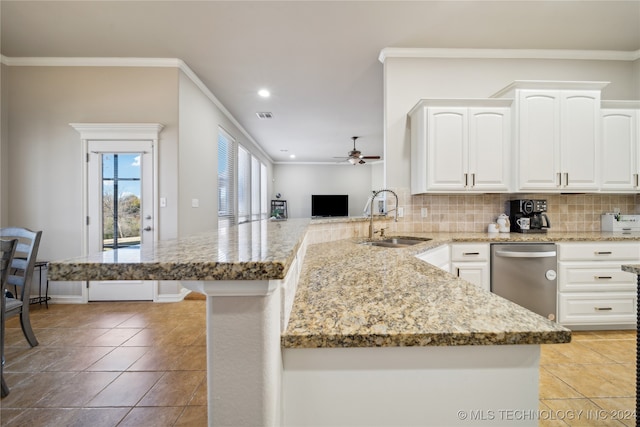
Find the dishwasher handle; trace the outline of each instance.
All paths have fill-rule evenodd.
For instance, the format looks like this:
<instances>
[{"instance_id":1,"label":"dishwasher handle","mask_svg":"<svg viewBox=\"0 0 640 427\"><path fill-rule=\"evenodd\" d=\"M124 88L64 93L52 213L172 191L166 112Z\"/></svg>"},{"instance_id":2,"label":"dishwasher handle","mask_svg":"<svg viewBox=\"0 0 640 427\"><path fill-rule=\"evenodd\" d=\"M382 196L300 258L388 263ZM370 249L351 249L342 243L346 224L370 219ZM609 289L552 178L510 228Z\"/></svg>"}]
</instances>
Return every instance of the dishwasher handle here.
<instances>
[{"instance_id":1,"label":"dishwasher handle","mask_svg":"<svg viewBox=\"0 0 640 427\"><path fill-rule=\"evenodd\" d=\"M494 255L507 258L540 258L557 257L557 251L543 251L535 252L517 251L513 251L497 250Z\"/></svg>"}]
</instances>

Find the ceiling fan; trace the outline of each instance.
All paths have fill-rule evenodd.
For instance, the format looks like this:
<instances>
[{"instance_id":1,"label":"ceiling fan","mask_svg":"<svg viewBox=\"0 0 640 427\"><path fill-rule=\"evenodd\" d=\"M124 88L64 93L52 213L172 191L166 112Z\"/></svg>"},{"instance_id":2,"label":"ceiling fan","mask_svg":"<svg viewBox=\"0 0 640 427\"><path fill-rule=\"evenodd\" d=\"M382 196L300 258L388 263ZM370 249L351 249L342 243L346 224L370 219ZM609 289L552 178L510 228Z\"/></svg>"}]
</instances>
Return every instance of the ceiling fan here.
<instances>
[{"instance_id":1,"label":"ceiling fan","mask_svg":"<svg viewBox=\"0 0 640 427\"><path fill-rule=\"evenodd\" d=\"M353 149L348 152L348 156L346 158L342 157L333 157L336 158L342 158L346 160L353 165L360 164L365 164L365 159L370 160L380 159L380 156L366 156L362 155L361 151L356 149L356 140L360 137L354 136L352 137L353 143Z\"/></svg>"}]
</instances>

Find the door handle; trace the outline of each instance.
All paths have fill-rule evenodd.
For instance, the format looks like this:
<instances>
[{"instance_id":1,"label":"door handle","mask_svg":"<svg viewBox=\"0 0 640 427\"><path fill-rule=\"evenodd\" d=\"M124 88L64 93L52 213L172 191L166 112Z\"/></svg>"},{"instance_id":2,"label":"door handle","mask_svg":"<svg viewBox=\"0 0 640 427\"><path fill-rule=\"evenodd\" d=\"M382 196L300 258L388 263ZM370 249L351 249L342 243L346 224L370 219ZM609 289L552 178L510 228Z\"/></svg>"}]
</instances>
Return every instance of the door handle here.
<instances>
[{"instance_id":1,"label":"door handle","mask_svg":"<svg viewBox=\"0 0 640 427\"><path fill-rule=\"evenodd\" d=\"M497 251L494 253L498 256L510 258L536 258L555 257L558 253L555 251L529 252L511 251Z\"/></svg>"},{"instance_id":2,"label":"door handle","mask_svg":"<svg viewBox=\"0 0 640 427\"><path fill-rule=\"evenodd\" d=\"M144 231L151 231L152 227L151 229L151 226L146 226L145 228L144 226Z\"/></svg>"}]
</instances>

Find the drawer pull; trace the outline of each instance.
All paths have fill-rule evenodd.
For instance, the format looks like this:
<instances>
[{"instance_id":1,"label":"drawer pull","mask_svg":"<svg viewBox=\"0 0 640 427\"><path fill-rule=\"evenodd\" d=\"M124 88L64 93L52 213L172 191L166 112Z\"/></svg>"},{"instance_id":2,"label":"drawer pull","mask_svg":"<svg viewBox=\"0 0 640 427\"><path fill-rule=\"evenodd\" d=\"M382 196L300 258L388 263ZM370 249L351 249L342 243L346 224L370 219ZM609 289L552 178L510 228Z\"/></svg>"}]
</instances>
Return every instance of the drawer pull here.
<instances>
[{"instance_id":1,"label":"drawer pull","mask_svg":"<svg viewBox=\"0 0 640 427\"><path fill-rule=\"evenodd\" d=\"M612 307L594 307L596 311L612 311Z\"/></svg>"},{"instance_id":2,"label":"drawer pull","mask_svg":"<svg viewBox=\"0 0 640 427\"><path fill-rule=\"evenodd\" d=\"M479 255L479 252L464 252L463 255L466 256Z\"/></svg>"},{"instance_id":3,"label":"drawer pull","mask_svg":"<svg viewBox=\"0 0 640 427\"><path fill-rule=\"evenodd\" d=\"M596 251L595 254L598 255L609 255L613 253L610 251Z\"/></svg>"},{"instance_id":4,"label":"drawer pull","mask_svg":"<svg viewBox=\"0 0 640 427\"><path fill-rule=\"evenodd\" d=\"M612 279L612 276L594 276L595 279Z\"/></svg>"}]
</instances>

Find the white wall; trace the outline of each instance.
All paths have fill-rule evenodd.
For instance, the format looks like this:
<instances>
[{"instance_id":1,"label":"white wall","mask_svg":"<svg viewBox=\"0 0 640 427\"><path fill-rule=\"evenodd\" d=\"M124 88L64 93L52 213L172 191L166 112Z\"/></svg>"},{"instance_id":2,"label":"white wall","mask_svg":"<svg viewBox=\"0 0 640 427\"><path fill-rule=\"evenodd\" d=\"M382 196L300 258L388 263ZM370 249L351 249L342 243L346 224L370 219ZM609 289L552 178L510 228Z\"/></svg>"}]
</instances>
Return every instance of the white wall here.
<instances>
[{"instance_id":1,"label":"white wall","mask_svg":"<svg viewBox=\"0 0 640 427\"><path fill-rule=\"evenodd\" d=\"M371 194L372 186L372 169L368 164L355 166L346 164L322 165L292 164L294 165L276 164L274 168L274 179L272 197L277 193L282 193L282 199L287 200L289 218L311 218L311 194L349 194L349 216L362 216L363 208Z\"/></svg>"},{"instance_id":2,"label":"white wall","mask_svg":"<svg viewBox=\"0 0 640 427\"><path fill-rule=\"evenodd\" d=\"M472 59L392 58L387 58L384 64L384 94L386 185L392 188L409 188L410 184L409 156L410 150L409 132L407 126L407 113L421 98L487 98L515 80L575 80L608 81L612 82L603 91L602 99L634 99L638 94L638 65L627 61L550 60Z\"/></svg>"}]
</instances>

